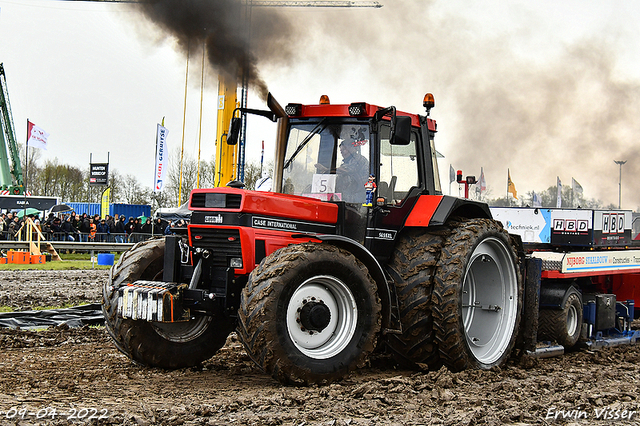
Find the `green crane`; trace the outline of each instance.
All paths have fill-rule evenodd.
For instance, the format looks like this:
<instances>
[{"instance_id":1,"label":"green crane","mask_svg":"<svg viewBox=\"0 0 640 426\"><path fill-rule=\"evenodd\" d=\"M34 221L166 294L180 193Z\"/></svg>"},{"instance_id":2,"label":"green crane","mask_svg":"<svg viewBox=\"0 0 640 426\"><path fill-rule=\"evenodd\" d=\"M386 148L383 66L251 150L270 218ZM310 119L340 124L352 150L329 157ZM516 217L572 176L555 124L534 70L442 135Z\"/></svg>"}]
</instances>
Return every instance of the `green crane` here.
<instances>
[{"instance_id":1,"label":"green crane","mask_svg":"<svg viewBox=\"0 0 640 426\"><path fill-rule=\"evenodd\" d=\"M0 63L0 123L2 130L0 133L0 190L8 190L10 195L20 195L24 194L24 184L23 173L20 161L18 147L15 134L15 129L9 99L4 68L2 63Z\"/></svg>"}]
</instances>

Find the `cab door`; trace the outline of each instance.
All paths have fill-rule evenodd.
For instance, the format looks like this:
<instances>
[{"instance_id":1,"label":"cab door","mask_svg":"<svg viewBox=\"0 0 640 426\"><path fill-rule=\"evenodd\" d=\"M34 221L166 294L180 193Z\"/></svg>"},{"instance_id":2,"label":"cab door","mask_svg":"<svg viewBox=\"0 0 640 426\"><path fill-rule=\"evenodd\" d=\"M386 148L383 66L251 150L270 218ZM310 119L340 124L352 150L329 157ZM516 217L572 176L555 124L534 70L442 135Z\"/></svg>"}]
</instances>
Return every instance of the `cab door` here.
<instances>
[{"instance_id":1,"label":"cab door","mask_svg":"<svg viewBox=\"0 0 640 426\"><path fill-rule=\"evenodd\" d=\"M386 261L393 251L398 233L402 228L417 199L424 191L424 185L421 178L422 158L420 150L418 129L412 129L409 145L391 145L390 140L390 126L385 123L379 126L377 149L374 155L377 161L376 168L376 193L374 199L374 206L369 208L369 218L366 234L365 245L380 261ZM376 199L384 199L384 205L376 205Z\"/></svg>"}]
</instances>

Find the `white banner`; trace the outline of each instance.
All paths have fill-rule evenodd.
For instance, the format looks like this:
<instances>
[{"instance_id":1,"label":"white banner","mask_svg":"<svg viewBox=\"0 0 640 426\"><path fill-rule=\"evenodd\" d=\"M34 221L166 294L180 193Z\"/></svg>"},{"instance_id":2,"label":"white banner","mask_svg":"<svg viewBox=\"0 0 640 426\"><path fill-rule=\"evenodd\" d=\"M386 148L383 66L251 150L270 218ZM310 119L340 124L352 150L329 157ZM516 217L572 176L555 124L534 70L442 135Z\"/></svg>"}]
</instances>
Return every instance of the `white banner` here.
<instances>
[{"instance_id":1,"label":"white banner","mask_svg":"<svg viewBox=\"0 0 640 426\"><path fill-rule=\"evenodd\" d=\"M562 264L562 273L608 271L619 271L623 270L627 273L636 272L640 269L640 251L636 250L626 250L622 251L609 251L605 252L601 251L567 253L564 258Z\"/></svg>"},{"instance_id":2,"label":"white banner","mask_svg":"<svg viewBox=\"0 0 640 426\"><path fill-rule=\"evenodd\" d=\"M41 128L32 123L28 120L28 135L27 146L31 147L36 148L47 150L47 141L49 134Z\"/></svg>"},{"instance_id":3,"label":"white banner","mask_svg":"<svg viewBox=\"0 0 640 426\"><path fill-rule=\"evenodd\" d=\"M165 172L167 165L167 140L168 130L158 123L157 128L156 153L154 180L154 192L160 192L163 190L165 177Z\"/></svg>"},{"instance_id":4,"label":"white banner","mask_svg":"<svg viewBox=\"0 0 640 426\"><path fill-rule=\"evenodd\" d=\"M557 179L557 203L556 207L559 208L563 207L562 206L562 185L561 181L558 176Z\"/></svg>"}]
</instances>

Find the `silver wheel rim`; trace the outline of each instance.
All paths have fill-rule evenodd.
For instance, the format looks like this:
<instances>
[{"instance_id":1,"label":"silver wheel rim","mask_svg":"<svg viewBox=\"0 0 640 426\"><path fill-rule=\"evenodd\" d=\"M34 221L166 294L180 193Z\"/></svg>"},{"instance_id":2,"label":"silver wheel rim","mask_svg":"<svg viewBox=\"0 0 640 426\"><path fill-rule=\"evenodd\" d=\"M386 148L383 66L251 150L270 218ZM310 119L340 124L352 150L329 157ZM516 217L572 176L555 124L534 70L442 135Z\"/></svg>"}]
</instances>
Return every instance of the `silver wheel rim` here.
<instances>
[{"instance_id":1,"label":"silver wheel rim","mask_svg":"<svg viewBox=\"0 0 640 426\"><path fill-rule=\"evenodd\" d=\"M160 336L169 341L179 343L183 343L191 341L202 335L206 330L213 318L209 316L200 316L185 322L166 323L156 322L152 323L152 327Z\"/></svg>"},{"instance_id":2,"label":"silver wheel rim","mask_svg":"<svg viewBox=\"0 0 640 426\"><path fill-rule=\"evenodd\" d=\"M475 358L481 363L488 365L493 364L501 358L510 345L515 328L518 309L518 282L515 267L509 249L500 239L492 237L484 240L475 248L465 273L463 284L462 309L462 317L467 344Z\"/></svg>"},{"instance_id":3,"label":"silver wheel rim","mask_svg":"<svg viewBox=\"0 0 640 426\"><path fill-rule=\"evenodd\" d=\"M567 335L570 337L574 336L575 333L578 326L578 313L574 304L570 304L567 314Z\"/></svg>"},{"instance_id":4,"label":"silver wheel rim","mask_svg":"<svg viewBox=\"0 0 640 426\"><path fill-rule=\"evenodd\" d=\"M311 278L302 283L292 295L287 306L286 321L288 334L295 347L308 357L316 359L325 359L333 357L343 351L351 341L355 333L357 322L358 312L355 299L350 289L340 280L332 276L323 275ZM322 303L329 309L330 319L328 325L320 331L311 331L304 328L300 322L300 310L310 301Z\"/></svg>"}]
</instances>

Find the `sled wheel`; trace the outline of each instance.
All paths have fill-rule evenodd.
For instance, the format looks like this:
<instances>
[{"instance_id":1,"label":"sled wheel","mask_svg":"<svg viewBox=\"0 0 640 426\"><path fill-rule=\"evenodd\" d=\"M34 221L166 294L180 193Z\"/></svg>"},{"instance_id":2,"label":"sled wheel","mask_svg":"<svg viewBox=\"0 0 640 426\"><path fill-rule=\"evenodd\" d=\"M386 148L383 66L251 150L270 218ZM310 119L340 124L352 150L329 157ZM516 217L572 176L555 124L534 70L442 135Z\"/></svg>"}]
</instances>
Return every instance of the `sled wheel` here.
<instances>
[{"instance_id":1,"label":"sled wheel","mask_svg":"<svg viewBox=\"0 0 640 426\"><path fill-rule=\"evenodd\" d=\"M343 377L357 367L362 365L369 354L374 350L381 326L380 303L377 296L376 287L365 266L349 252L327 244L303 243L283 248L266 257L250 275L248 283L242 291L239 315L238 334L250 357L266 372L284 384L328 384Z\"/></svg>"},{"instance_id":2,"label":"sled wheel","mask_svg":"<svg viewBox=\"0 0 640 426\"><path fill-rule=\"evenodd\" d=\"M580 336L583 317L583 310L581 298L574 290L567 298L564 309L540 309L539 316L538 340L542 341L546 340L555 341L566 348L570 348L576 344Z\"/></svg>"},{"instance_id":3,"label":"sled wheel","mask_svg":"<svg viewBox=\"0 0 640 426\"><path fill-rule=\"evenodd\" d=\"M430 369L436 369L440 366L439 355L434 334L431 307L432 303L433 275L443 242L443 237L420 231L416 231L408 233L401 237L395 249L387 270L395 285L399 308L399 317L402 328L402 334L388 334L387 343L390 351L397 362L404 367L411 368L426 366Z\"/></svg>"},{"instance_id":4,"label":"sled wheel","mask_svg":"<svg viewBox=\"0 0 640 426\"><path fill-rule=\"evenodd\" d=\"M445 241L436 270L433 294L434 304L433 308L434 328L442 362L454 372L469 368L487 369L504 364L509 357L517 336L522 308L523 292L522 283L515 252L506 233L499 222L488 219L465 219L452 223L452 233Z\"/></svg>"},{"instance_id":5,"label":"sled wheel","mask_svg":"<svg viewBox=\"0 0 640 426\"><path fill-rule=\"evenodd\" d=\"M194 366L211 357L225 344L227 336L233 329L233 321L226 319L219 320L210 316L197 316L188 321L172 323L150 322L142 320L121 319L117 314L118 289L121 285L139 280L159 280L162 276L165 239L155 239L137 244L130 250L122 255L118 263L112 267L109 281L103 286L103 311L106 329L118 348L134 362L155 367L173 369Z\"/></svg>"}]
</instances>

